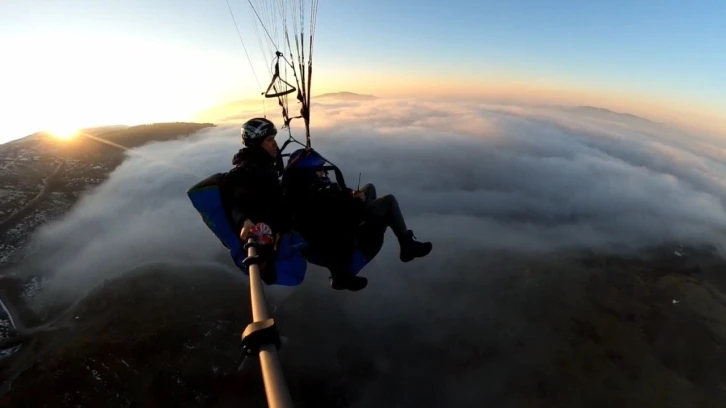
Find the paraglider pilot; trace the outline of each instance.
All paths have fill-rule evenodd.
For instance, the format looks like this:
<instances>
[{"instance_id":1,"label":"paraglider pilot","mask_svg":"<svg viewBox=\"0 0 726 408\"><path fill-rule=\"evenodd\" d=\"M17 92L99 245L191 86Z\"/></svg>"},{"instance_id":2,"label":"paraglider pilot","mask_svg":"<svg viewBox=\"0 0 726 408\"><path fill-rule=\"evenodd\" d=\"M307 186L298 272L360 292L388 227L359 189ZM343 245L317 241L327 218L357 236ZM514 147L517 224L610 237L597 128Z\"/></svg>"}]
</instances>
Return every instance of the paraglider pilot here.
<instances>
[{"instance_id":1,"label":"paraglider pilot","mask_svg":"<svg viewBox=\"0 0 726 408\"><path fill-rule=\"evenodd\" d=\"M254 234L261 245L257 253L263 261L259 268L264 283L291 286L299 285L304 278L307 264L300 252L306 243L299 235L291 230L292 222L289 211L285 210L285 202L279 181L276 160L280 152L275 140L277 130L274 124L266 118L253 118L243 124L241 131L244 147L235 154L232 161L234 167L226 173L218 173L198 183L188 190L187 194L206 224L228 249L236 265L248 274L243 262L247 255L243 247L250 234Z\"/></svg>"}]
</instances>

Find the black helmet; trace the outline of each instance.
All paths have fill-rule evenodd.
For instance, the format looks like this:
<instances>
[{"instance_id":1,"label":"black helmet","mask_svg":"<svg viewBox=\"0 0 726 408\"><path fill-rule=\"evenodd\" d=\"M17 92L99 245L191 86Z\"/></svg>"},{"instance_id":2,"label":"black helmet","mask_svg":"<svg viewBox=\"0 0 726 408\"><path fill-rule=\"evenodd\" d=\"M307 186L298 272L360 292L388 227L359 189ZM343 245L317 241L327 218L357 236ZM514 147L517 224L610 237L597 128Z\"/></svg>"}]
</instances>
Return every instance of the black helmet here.
<instances>
[{"instance_id":1,"label":"black helmet","mask_svg":"<svg viewBox=\"0 0 726 408\"><path fill-rule=\"evenodd\" d=\"M253 118L242 124L241 133L244 145L249 147L254 146L260 143L269 136L274 136L277 134L277 130L273 122L265 118Z\"/></svg>"}]
</instances>

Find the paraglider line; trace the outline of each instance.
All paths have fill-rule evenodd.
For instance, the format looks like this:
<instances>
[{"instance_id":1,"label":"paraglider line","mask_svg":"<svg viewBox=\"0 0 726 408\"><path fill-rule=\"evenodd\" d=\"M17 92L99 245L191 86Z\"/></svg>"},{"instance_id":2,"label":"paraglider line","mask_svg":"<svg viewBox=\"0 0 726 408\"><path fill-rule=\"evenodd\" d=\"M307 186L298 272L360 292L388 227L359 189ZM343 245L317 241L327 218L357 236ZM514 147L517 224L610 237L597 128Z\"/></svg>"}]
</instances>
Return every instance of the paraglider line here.
<instances>
[{"instance_id":1,"label":"paraglider line","mask_svg":"<svg viewBox=\"0 0 726 408\"><path fill-rule=\"evenodd\" d=\"M247 0L250 5L250 6L260 22L264 30L268 37L271 41L277 52L278 51L279 53L279 49L276 44L274 40L267 29L267 28L257 12L253 4L252 4L251 0Z\"/></svg>"},{"instance_id":2,"label":"paraglider line","mask_svg":"<svg viewBox=\"0 0 726 408\"><path fill-rule=\"evenodd\" d=\"M228 6L229 11L239 38L245 53L248 59L252 71L259 88L262 89L262 87L258 77L256 73L247 49L245 45L240 31L232 10L229 0L225 0ZM266 107L265 100L263 97L263 113L266 117Z\"/></svg>"}]
</instances>

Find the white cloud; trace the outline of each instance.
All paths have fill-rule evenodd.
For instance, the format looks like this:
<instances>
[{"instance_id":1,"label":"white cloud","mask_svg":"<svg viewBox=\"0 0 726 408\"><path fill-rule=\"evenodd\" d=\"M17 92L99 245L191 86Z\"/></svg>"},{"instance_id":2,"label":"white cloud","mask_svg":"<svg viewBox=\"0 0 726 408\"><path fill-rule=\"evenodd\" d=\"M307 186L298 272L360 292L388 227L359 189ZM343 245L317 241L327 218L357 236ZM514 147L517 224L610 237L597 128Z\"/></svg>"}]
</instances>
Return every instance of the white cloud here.
<instances>
[{"instance_id":1,"label":"white cloud","mask_svg":"<svg viewBox=\"0 0 726 408\"><path fill-rule=\"evenodd\" d=\"M416 350L439 347L441 334L479 344L465 326L480 321L503 321L489 297L491 281L520 271L517 261L501 261L497 253L521 254L523 258L573 248L634 251L667 242L714 245L723 252L726 223L724 178L726 171L709 142L683 142L693 135L681 135L680 139L656 125L626 124L550 109L468 103L457 104L384 100L375 102L315 105L313 146L343 169L349 185L354 186L361 171L363 183L375 182L379 194L394 193L398 198L408 223L420 239L434 242L434 251L428 258L403 265L398 260L396 239L389 233L383 252L362 272L372 280L368 289L356 294L334 292L327 287L327 273L310 266L307 281L299 289L272 291L279 303L287 298L279 312L326 330L339 329L323 339L311 329L288 329L292 349L324 353L327 346L360 345L371 356L378 352L391 359L392 336L419 341ZM39 254L32 268L53 272L55 278L50 293L76 293L90 288L105 279L153 263L196 263L203 269L215 265L237 275L223 248L200 219L185 195L186 188L212 173L227 170L240 143L238 127L214 129L189 139L144 146L113 173L110 179L61 220L41 230L37 242ZM415 356L407 355L409 366L393 369L388 376L418 367ZM444 333L435 332L431 324L439 324ZM359 336L359 330L370 330L370 336ZM338 357L320 364L333 366Z\"/></svg>"},{"instance_id":2,"label":"white cloud","mask_svg":"<svg viewBox=\"0 0 726 408\"><path fill-rule=\"evenodd\" d=\"M391 192L398 197L410 227L422 238L435 242L434 259L462 245L469 249L554 250L572 247L637 248L672 241L721 245L726 219L723 204L726 193L723 184L726 167L700 151L709 145L699 144L686 151L659 137L660 127L613 125L597 117L576 116L566 111L468 103L444 103L384 100L376 102L317 104L314 123L320 123L313 133L313 146L342 168L350 185L355 185L359 171L363 182L375 182L380 194ZM38 237L39 245L55 248L43 261L64 282L80 285L78 280L95 282L147 262L209 260L220 251L219 245L200 220L184 194L187 188L210 173L229 169L232 154L241 146L237 127L210 130L190 139L144 146L113 173L108 181L85 199L66 218L43 229Z\"/></svg>"}]
</instances>

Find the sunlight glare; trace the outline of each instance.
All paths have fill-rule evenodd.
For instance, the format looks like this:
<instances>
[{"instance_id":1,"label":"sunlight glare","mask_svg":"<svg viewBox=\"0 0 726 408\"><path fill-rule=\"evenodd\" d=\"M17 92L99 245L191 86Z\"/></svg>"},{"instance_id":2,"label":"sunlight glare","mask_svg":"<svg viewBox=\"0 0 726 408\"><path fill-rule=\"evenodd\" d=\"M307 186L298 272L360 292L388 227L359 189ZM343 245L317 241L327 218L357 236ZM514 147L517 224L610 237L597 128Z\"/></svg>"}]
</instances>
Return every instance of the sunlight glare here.
<instances>
[{"instance_id":1,"label":"sunlight glare","mask_svg":"<svg viewBox=\"0 0 726 408\"><path fill-rule=\"evenodd\" d=\"M64 140L68 140L74 138L78 133L78 129L71 127L56 127L48 130L47 132L53 136L58 139Z\"/></svg>"}]
</instances>

